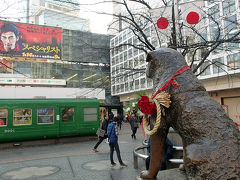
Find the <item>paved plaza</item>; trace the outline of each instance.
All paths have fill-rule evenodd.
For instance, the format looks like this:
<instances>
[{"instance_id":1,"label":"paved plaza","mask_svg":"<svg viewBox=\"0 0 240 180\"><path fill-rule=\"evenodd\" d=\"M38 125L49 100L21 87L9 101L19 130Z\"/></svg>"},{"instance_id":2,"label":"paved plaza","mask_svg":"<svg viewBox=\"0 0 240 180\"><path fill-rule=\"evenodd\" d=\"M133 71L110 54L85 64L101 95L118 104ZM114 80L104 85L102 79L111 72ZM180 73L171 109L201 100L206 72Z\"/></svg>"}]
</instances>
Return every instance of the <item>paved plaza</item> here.
<instances>
[{"instance_id":1,"label":"paved plaza","mask_svg":"<svg viewBox=\"0 0 240 180\"><path fill-rule=\"evenodd\" d=\"M123 123L122 129L119 136L119 143L122 159L129 167L120 167L120 166L117 160L116 153L114 153L114 159L117 165L113 167L110 166L109 153L109 147L107 143L104 142L98 146L99 153L96 153L91 150L97 141L97 139L93 137L89 138L64 138L57 144L51 143L55 141L41 141L41 146L35 142L30 142L13 148L11 143L8 148L3 145L0 149L0 180L21 180L25 179L30 180L86 180L134 180L140 174L141 170L145 170L145 165L143 160L138 160L139 168L134 170L133 163L133 149L141 145L144 138L141 127L138 130L137 135L137 139L133 140L131 137L131 130L128 123Z\"/></svg>"}]
</instances>

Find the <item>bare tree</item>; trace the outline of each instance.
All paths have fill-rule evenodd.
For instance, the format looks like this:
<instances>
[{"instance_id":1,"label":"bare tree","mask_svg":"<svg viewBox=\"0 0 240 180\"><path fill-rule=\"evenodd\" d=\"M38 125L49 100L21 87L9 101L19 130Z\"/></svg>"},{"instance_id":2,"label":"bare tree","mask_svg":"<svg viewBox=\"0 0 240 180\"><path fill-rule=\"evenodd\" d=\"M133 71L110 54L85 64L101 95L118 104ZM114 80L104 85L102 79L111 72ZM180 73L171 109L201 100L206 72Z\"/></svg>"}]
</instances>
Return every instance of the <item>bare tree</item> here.
<instances>
[{"instance_id":1,"label":"bare tree","mask_svg":"<svg viewBox=\"0 0 240 180\"><path fill-rule=\"evenodd\" d=\"M152 8L148 2L144 0L130 0L130 2L125 0L120 0L112 2L121 7L125 11L118 14L113 14L114 20L111 26L114 27L118 27L119 21L123 24L125 28L129 28L135 36L139 43L135 43L131 44L127 43L123 43L113 48L117 49L127 45L145 51L145 52L154 50L157 46L153 44L149 37L148 26L152 29L151 35L157 40L160 47L161 47L163 38L167 43L167 47L178 49L188 61L194 72L197 76L202 73L211 65L222 67L223 63L209 60L210 54L225 50L227 52L239 48L240 37L239 24L235 16L229 17L225 16L221 17L217 8L203 9L204 1L199 1L186 3L182 6L177 4L175 0L167 4L166 1L162 0L162 6L158 8ZM186 17L190 9L194 9L198 12L200 19L198 23L194 24L188 24L185 19L178 17ZM166 29L158 29L156 23L158 18L165 16L169 22L169 27ZM233 66L228 68L236 69L240 67ZM196 73L199 68L200 70L198 74ZM139 9L130 7L140 7ZM216 2L213 7L218 5ZM220 23L224 21L224 25ZM209 23L209 27L205 25ZM135 3L135 5L131 6L131 5Z\"/></svg>"}]
</instances>

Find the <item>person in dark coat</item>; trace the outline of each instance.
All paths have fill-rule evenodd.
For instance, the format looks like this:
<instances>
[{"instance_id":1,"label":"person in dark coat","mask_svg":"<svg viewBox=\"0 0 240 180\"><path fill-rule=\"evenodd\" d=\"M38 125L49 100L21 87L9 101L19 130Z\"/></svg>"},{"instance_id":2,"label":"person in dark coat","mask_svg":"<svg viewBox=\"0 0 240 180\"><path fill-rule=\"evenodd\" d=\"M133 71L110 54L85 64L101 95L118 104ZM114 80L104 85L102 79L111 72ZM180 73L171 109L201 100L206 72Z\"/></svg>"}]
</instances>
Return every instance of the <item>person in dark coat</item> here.
<instances>
[{"instance_id":1,"label":"person in dark coat","mask_svg":"<svg viewBox=\"0 0 240 180\"><path fill-rule=\"evenodd\" d=\"M121 131L122 122L123 118L121 114L118 113L117 116L118 120L118 124L117 122L119 128L120 128Z\"/></svg>"},{"instance_id":2,"label":"person in dark coat","mask_svg":"<svg viewBox=\"0 0 240 180\"><path fill-rule=\"evenodd\" d=\"M172 142L167 138L166 137L166 141L164 153L162 161L161 168L160 170L166 170L167 166L166 168L167 160L170 159L172 156L173 150L174 150ZM147 170L149 169L150 159L150 154L145 161L146 169ZM149 155L150 153L150 137L149 139L147 148Z\"/></svg>"},{"instance_id":3,"label":"person in dark coat","mask_svg":"<svg viewBox=\"0 0 240 180\"><path fill-rule=\"evenodd\" d=\"M113 166L117 165L116 164L113 159L113 154L115 148L116 151L118 160L121 166L126 166L124 167L128 166L124 163L123 162L121 158L120 151L118 143L118 137L119 133L117 124L118 120L117 116L116 118L115 116L113 119L113 122L109 124L108 129L107 127L107 132L109 140L110 153L110 157L111 165Z\"/></svg>"},{"instance_id":4,"label":"person in dark coat","mask_svg":"<svg viewBox=\"0 0 240 180\"><path fill-rule=\"evenodd\" d=\"M101 126L101 129L105 130L105 135L103 137L99 137L99 140L98 141L92 150L95 152L98 152L97 147L100 146L98 145L102 143L102 141L108 137L107 134L107 128L109 123L109 119L108 115L104 115L104 119Z\"/></svg>"},{"instance_id":5,"label":"person in dark coat","mask_svg":"<svg viewBox=\"0 0 240 180\"><path fill-rule=\"evenodd\" d=\"M138 126L138 120L135 115L135 113L132 113L130 118L129 121L129 122L131 126L132 133L131 137L135 139L136 139L136 134Z\"/></svg>"},{"instance_id":6,"label":"person in dark coat","mask_svg":"<svg viewBox=\"0 0 240 180\"><path fill-rule=\"evenodd\" d=\"M113 120L114 116L113 112L110 112L108 116L109 116L109 122L111 123Z\"/></svg>"}]
</instances>

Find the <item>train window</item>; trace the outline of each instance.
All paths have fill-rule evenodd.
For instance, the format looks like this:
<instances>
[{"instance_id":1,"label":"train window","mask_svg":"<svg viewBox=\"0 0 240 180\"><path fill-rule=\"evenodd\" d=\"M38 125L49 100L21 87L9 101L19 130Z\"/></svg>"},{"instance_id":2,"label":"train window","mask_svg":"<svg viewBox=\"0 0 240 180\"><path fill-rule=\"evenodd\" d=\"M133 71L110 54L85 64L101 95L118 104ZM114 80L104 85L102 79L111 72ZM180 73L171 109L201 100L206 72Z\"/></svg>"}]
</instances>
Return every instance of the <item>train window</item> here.
<instances>
[{"instance_id":1,"label":"train window","mask_svg":"<svg viewBox=\"0 0 240 180\"><path fill-rule=\"evenodd\" d=\"M97 108L84 108L84 121L97 121L98 119Z\"/></svg>"},{"instance_id":2,"label":"train window","mask_svg":"<svg viewBox=\"0 0 240 180\"><path fill-rule=\"evenodd\" d=\"M54 109L52 108L38 108L37 110L37 114L38 124L53 124L54 120Z\"/></svg>"},{"instance_id":3,"label":"train window","mask_svg":"<svg viewBox=\"0 0 240 180\"><path fill-rule=\"evenodd\" d=\"M13 112L13 124L14 126L21 125L31 125L32 123L32 109L28 108L23 108L19 109L14 109Z\"/></svg>"},{"instance_id":4,"label":"train window","mask_svg":"<svg viewBox=\"0 0 240 180\"><path fill-rule=\"evenodd\" d=\"M63 107L65 108L61 108L62 116L62 121L65 122L70 122L74 121L74 108L72 107Z\"/></svg>"},{"instance_id":5,"label":"train window","mask_svg":"<svg viewBox=\"0 0 240 180\"><path fill-rule=\"evenodd\" d=\"M7 118L8 110L6 109L0 109L0 128L2 126L6 126L7 124Z\"/></svg>"}]
</instances>

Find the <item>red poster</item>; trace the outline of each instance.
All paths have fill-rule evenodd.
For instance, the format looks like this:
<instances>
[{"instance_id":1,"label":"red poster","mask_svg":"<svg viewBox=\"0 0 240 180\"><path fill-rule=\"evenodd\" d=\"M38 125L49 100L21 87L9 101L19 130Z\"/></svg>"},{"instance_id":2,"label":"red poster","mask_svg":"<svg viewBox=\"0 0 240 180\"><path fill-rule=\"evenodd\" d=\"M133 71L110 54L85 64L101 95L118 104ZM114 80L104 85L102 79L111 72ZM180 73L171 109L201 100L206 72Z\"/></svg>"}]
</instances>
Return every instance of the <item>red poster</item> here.
<instances>
[{"instance_id":1,"label":"red poster","mask_svg":"<svg viewBox=\"0 0 240 180\"><path fill-rule=\"evenodd\" d=\"M62 28L57 28L42 26L26 24L22 24L10 22L0 21L0 33L1 37L0 46L0 56L20 57L29 58L57 59L61 59L61 55L62 33Z\"/></svg>"}]
</instances>

